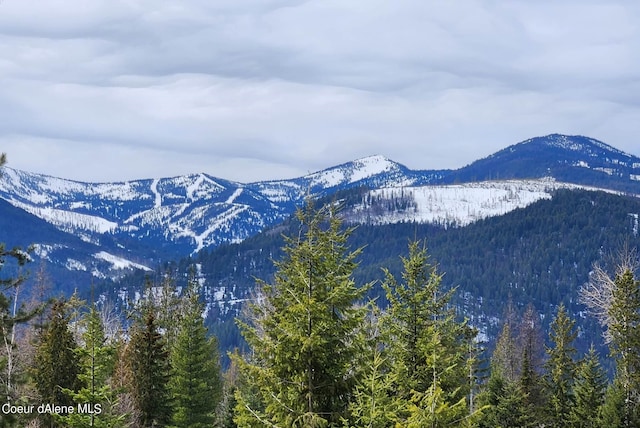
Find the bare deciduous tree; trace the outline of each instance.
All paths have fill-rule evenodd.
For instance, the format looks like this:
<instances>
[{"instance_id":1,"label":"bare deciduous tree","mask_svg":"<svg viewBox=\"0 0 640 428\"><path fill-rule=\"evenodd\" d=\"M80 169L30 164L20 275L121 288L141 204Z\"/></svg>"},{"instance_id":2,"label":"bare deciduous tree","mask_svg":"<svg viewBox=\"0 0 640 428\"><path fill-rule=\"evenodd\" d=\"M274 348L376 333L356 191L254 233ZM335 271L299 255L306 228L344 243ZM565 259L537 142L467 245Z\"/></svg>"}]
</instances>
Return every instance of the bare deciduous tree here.
<instances>
[{"instance_id":1,"label":"bare deciduous tree","mask_svg":"<svg viewBox=\"0 0 640 428\"><path fill-rule=\"evenodd\" d=\"M613 294L616 287L615 278L621 276L628 270L636 275L640 267L637 250L626 244L614 255L609 257L606 264L595 263L588 282L581 288L579 296L579 301L587 307L590 314L596 318L604 329L604 337L607 344L611 343L612 337L609 328L616 320L612 319L611 311L610 311L613 300Z\"/></svg>"}]
</instances>

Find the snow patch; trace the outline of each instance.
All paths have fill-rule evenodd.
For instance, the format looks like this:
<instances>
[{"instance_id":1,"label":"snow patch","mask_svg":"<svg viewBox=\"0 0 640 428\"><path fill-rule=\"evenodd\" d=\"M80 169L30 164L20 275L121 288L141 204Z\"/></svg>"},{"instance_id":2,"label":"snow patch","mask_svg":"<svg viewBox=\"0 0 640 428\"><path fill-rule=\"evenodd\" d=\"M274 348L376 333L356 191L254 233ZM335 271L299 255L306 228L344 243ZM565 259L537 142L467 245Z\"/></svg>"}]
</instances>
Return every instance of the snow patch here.
<instances>
[{"instance_id":1,"label":"snow patch","mask_svg":"<svg viewBox=\"0 0 640 428\"><path fill-rule=\"evenodd\" d=\"M47 207L40 207L27 204L17 201L10 201L13 205L26 211L52 224L62 230L66 231L83 230L92 232L103 233L110 232L114 230L118 227L117 223L110 221L98 216L78 213L71 211Z\"/></svg>"},{"instance_id":2,"label":"snow patch","mask_svg":"<svg viewBox=\"0 0 640 428\"><path fill-rule=\"evenodd\" d=\"M152 269L148 267L117 256L111 254L104 251L102 251L92 256L97 259L103 260L113 265L114 268L119 269L139 269L147 271L152 271Z\"/></svg>"},{"instance_id":3,"label":"snow patch","mask_svg":"<svg viewBox=\"0 0 640 428\"><path fill-rule=\"evenodd\" d=\"M239 188L234 191L234 193L224 202L227 204L233 204L236 198L240 196L242 194L243 190L243 188Z\"/></svg>"},{"instance_id":4,"label":"snow patch","mask_svg":"<svg viewBox=\"0 0 640 428\"><path fill-rule=\"evenodd\" d=\"M542 199L551 199L553 191L561 188L572 189L603 190L573 184L561 183L548 179L539 180L519 180L493 181L455 185L390 188L382 188L368 192L363 202L354 208L353 214L347 216L348 221L372 224L390 224L402 222L432 223L445 225L464 226L487 217L503 215L518 208L522 208Z\"/></svg>"}]
</instances>

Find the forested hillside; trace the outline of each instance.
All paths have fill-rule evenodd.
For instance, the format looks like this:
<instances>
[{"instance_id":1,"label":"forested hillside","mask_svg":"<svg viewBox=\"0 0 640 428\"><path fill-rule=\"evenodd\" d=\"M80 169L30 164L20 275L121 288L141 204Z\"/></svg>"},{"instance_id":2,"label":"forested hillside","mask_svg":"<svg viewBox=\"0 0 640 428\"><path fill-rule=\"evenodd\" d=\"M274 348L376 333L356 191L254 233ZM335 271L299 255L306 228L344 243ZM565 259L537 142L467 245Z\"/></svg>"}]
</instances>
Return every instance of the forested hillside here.
<instances>
[{"instance_id":1,"label":"forested hillside","mask_svg":"<svg viewBox=\"0 0 640 428\"><path fill-rule=\"evenodd\" d=\"M499 331L499 320L503 318L505 303L510 300L521 310L532 303L547 328L559 304L563 303L571 315L577 317L580 334L577 341L579 350L585 350L593 343L600 343L601 330L594 319L584 316L585 308L577 302L579 288L587 282L594 263L604 262L626 243L632 247L639 244L634 213L640 213L640 202L635 198L598 192L559 190L551 200L543 200L503 216L482 220L465 227L446 229L438 226L408 223L378 226L358 225L348 239L353 248L364 247L353 275L358 283L374 282L366 296L377 299L382 307L387 304L380 283L384 267L397 275L401 269L400 256L407 256L407 243L411 240L423 240L433 261L445 272L442 282L446 289L456 288L451 301L458 308L460 317L469 317L492 345ZM213 251L203 251L193 257L165 266L167 271L177 273L178 283L185 280L191 266L197 265L208 297L208 323L219 336L222 349L230 349L241 344L233 319L241 314L239 309L255 288L256 279L269 280L276 271L272 260L282 257L283 235L292 235L298 226L296 220L292 220L239 244L223 246ZM144 282L144 273L127 278L119 290L100 290L117 302L125 290L129 300L135 300L135 292ZM364 191L340 192L336 197L343 205L342 212L348 212L350 206L358 203Z\"/></svg>"},{"instance_id":2,"label":"forested hillside","mask_svg":"<svg viewBox=\"0 0 640 428\"><path fill-rule=\"evenodd\" d=\"M428 237L420 239L415 225L398 225L370 246L360 246L367 228L344 228L334 205L306 206L287 227L268 277L253 284L252 298L237 321L248 348L231 352L231 366L223 373L215 337L208 336L203 317L202 264L194 264L181 288L170 274L153 283L148 281L134 302L129 302L128 322L123 322L123 312L100 297L96 303L77 297L32 304L19 311L13 303L20 301L21 278L7 279L2 301L2 392L7 398L0 415L3 426L220 427L398 427L594 426L635 427L640 423L639 383L640 363L640 282L636 278L637 255L630 251L609 271L600 268L589 280L588 306L608 335L594 338L608 349L613 369L609 378L595 348L579 352L576 341L585 331L565 304L548 302L549 329L535 306L521 299L543 299L523 281L540 281L540 271L518 277L524 291L509 298L490 297L502 316L494 319L499 332L495 349L486 355L478 329L486 318L464 319L460 303L482 298L445 285L444 278L451 277L428 249L424 239L458 248L461 237L447 238L445 230L420 230ZM546 245L532 245L526 252L565 245L575 226L601 232L616 222L602 223L597 206L608 203L608 195L597 193L568 193L538 204L536 214L554 213L553 204L568 198L576 220ZM542 219L515 212L513 222L516 243L548 227ZM378 283L363 280L372 272L355 272L367 251L384 251L390 264L378 263L381 275ZM478 238L491 242L491 222L477 225ZM0 250L0 257L25 263L24 252ZM634 222L618 229L635 238ZM618 210L633 208L634 200L621 200ZM581 223L583 204L594 221ZM413 227L413 239L399 232ZM578 263L567 254L561 264ZM389 253L401 245L403 257ZM509 238L497 241L509 247Z\"/></svg>"}]
</instances>

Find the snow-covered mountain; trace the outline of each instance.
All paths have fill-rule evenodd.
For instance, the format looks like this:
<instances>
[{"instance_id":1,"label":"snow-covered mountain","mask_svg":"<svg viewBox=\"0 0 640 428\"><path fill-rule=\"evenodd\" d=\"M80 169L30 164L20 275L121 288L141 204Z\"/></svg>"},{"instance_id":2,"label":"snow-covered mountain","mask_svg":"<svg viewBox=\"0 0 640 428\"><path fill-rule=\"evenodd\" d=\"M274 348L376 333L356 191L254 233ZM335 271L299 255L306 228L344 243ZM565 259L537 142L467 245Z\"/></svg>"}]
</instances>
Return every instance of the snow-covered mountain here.
<instances>
[{"instance_id":1,"label":"snow-covered mountain","mask_svg":"<svg viewBox=\"0 0 640 428\"><path fill-rule=\"evenodd\" d=\"M352 221L378 224L404 221L431 222L449 226L462 226L481 218L499 215L550 196L555 189L583 186L640 194L640 158L627 154L598 141L585 137L553 134L524 141L457 170L436 170L414 171L379 155L352 161L295 179L266 181L247 184L229 181L202 173L170 178L151 179L114 183L86 183L6 168L0 178L0 197L25 213L25 223L27 213L52 225L59 231L79 239L92 246L65 256L75 245L56 243L61 238L43 239L42 235L25 235L18 245L35 244L42 258L55 261L69 270L90 272L96 278L110 275L95 267L97 262L120 269L153 268L162 260L174 259L225 243L239 242L279 223L292 214L308 195L330 196L346 189L366 187L362 201L345 213ZM7 231L0 231L0 242L7 241Z\"/></svg>"},{"instance_id":2,"label":"snow-covered mountain","mask_svg":"<svg viewBox=\"0 0 640 428\"><path fill-rule=\"evenodd\" d=\"M640 158L623 152L600 141L587 137L552 134L542 137L536 137L511 146L445 175L440 183L468 182L495 179L512 179L552 177L559 181L617 190L638 194L640 187L638 181L640 177Z\"/></svg>"},{"instance_id":3,"label":"snow-covered mountain","mask_svg":"<svg viewBox=\"0 0 640 428\"><path fill-rule=\"evenodd\" d=\"M503 215L518 208L523 208L541 199L550 199L555 191L562 189L602 190L612 193L620 193L616 191L568 183L558 182L550 177L539 179L505 180L486 181L452 185L434 185L399 187L386 187L367 191L361 197L361 201L349 207L344 214L348 222L374 225L389 224L405 222L438 224L444 227L459 227L468 225L484 218Z\"/></svg>"}]
</instances>

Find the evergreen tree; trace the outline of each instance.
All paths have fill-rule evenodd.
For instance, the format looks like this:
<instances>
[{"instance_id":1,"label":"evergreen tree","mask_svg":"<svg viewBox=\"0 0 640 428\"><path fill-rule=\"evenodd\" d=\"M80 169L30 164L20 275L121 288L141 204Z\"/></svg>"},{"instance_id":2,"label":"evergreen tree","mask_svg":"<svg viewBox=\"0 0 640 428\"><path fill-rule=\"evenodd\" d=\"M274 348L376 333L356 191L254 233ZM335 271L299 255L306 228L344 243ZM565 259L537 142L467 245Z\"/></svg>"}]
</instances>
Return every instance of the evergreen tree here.
<instances>
[{"instance_id":1,"label":"evergreen tree","mask_svg":"<svg viewBox=\"0 0 640 428\"><path fill-rule=\"evenodd\" d=\"M611 356L616 360L616 379L624 394L623 427L640 426L639 404L640 380L640 281L636 280L632 271L628 269L620 275L616 275L614 282L615 286L612 291L612 299L609 311L609 316L612 321L609 327Z\"/></svg>"},{"instance_id":2,"label":"evergreen tree","mask_svg":"<svg viewBox=\"0 0 640 428\"><path fill-rule=\"evenodd\" d=\"M547 414L552 426L563 427L569 426L571 409L574 405L574 398L573 387L575 375L575 357L576 350L573 344L577 336L577 332L574 328L575 322L568 316L565 307L561 305L550 327L550 332L549 336L552 346L546 349L548 359L545 364L546 371L544 379L544 383L549 397Z\"/></svg>"},{"instance_id":3,"label":"evergreen tree","mask_svg":"<svg viewBox=\"0 0 640 428\"><path fill-rule=\"evenodd\" d=\"M480 395L479 400L482 410L481 418L478 423L478 428L513 427L520 427L527 426L528 416L525 410L525 398L519 384L515 381L509 381L502 377L501 371L492 369L490 377L484 390Z\"/></svg>"},{"instance_id":4,"label":"evergreen tree","mask_svg":"<svg viewBox=\"0 0 640 428\"><path fill-rule=\"evenodd\" d=\"M114 410L117 406L117 392L113 388L109 381L114 369L115 346L108 343L99 313L93 305L84 316L81 323L84 331L82 335L84 344L76 349L81 371L78 376L84 386L77 391L67 389L63 390L76 404L80 405L82 410L59 418L64 426L72 428L95 427L114 428L122 426L126 415L115 414Z\"/></svg>"},{"instance_id":5,"label":"evergreen tree","mask_svg":"<svg viewBox=\"0 0 640 428\"><path fill-rule=\"evenodd\" d=\"M361 372L349 408L353 427L382 428L392 426L399 420L398 411L404 404L392 392L396 383L396 375L390 371L387 347L380 328L379 311L372 301L370 314L361 333L364 337L362 341L363 345L362 359L358 368Z\"/></svg>"},{"instance_id":6,"label":"evergreen tree","mask_svg":"<svg viewBox=\"0 0 640 428\"><path fill-rule=\"evenodd\" d=\"M409 243L409 256L402 259L403 267L402 282L397 281L388 270L383 285L389 305L385 322L388 331L390 356L396 381L396 392L400 398L412 403L404 415L412 425L439 423L447 423L464 418L468 412L467 398L472 391L468 382L469 364L468 344L476 334L463 322L457 322L452 311L447 308L452 292L444 292L441 287L442 275L438 273L436 266L429 264L426 249L416 241Z\"/></svg>"},{"instance_id":7,"label":"evergreen tree","mask_svg":"<svg viewBox=\"0 0 640 428\"><path fill-rule=\"evenodd\" d=\"M604 400L605 392L607 388L607 378L605 373L600 365L599 360L594 347L592 346L587 354L577 367L574 388L575 404L570 410L571 426L575 428L597 428L601 426L614 426L612 425L600 425L598 418L599 412Z\"/></svg>"},{"instance_id":8,"label":"evergreen tree","mask_svg":"<svg viewBox=\"0 0 640 428\"><path fill-rule=\"evenodd\" d=\"M33 379L42 403L50 403L62 406L74 406L73 400L62 390L77 391L82 387L82 383L78 376L80 372L79 360L76 352L77 344L69 328L69 317L66 302L62 301L54 301L47 322L36 348L33 371ZM42 415L46 422L52 426L56 426L48 415Z\"/></svg>"},{"instance_id":9,"label":"evergreen tree","mask_svg":"<svg viewBox=\"0 0 640 428\"><path fill-rule=\"evenodd\" d=\"M23 404L26 400L19 388L27 383L27 371L24 366L24 350L19 348L17 330L18 326L27 322L37 314L42 308L36 308L32 310L26 310L23 306L18 304L20 292L23 284L26 279L25 275L19 274L14 277L4 278L0 277L0 397L4 397L6 403ZM12 259L20 270L30 259L27 253L17 248L7 251L2 243L0 243L0 271L8 258ZM20 418L13 414L0 415L0 427L11 426Z\"/></svg>"},{"instance_id":10,"label":"evergreen tree","mask_svg":"<svg viewBox=\"0 0 640 428\"><path fill-rule=\"evenodd\" d=\"M131 380L130 390L135 412L137 426L144 428L165 426L169 423L171 415L171 405L168 390L168 383L170 374L169 355L163 338L158 331L155 315L152 307L145 307L142 313L142 318L136 320L132 328L130 340L127 346L126 356L130 372Z\"/></svg>"},{"instance_id":11,"label":"evergreen tree","mask_svg":"<svg viewBox=\"0 0 640 428\"><path fill-rule=\"evenodd\" d=\"M285 258L276 263L277 271L272 285L261 282L262 294L252 307L253 319L239 324L242 332L253 353L244 361L236 359L244 378L251 380L262 404L257 408L249 402L250 397L239 388L236 423L240 426L270 426L299 427L340 426L342 419L347 417L354 386L359 346L356 333L364 321L367 309L353 305L362 298L368 287L358 287L351 278L360 250L349 252L345 243L351 230L344 230L332 204L317 211L308 203L305 208L296 212L300 227L298 236L286 237Z\"/></svg>"},{"instance_id":12,"label":"evergreen tree","mask_svg":"<svg viewBox=\"0 0 640 428\"><path fill-rule=\"evenodd\" d=\"M215 419L215 410L221 398L222 387L221 383L217 342L214 337L208 338L202 315L204 308L199 299L198 282L192 277L183 298L187 303L172 347L170 360L172 369L172 375L169 382L169 390L173 400L173 410L172 425L179 428L203 428L212 426Z\"/></svg>"},{"instance_id":13,"label":"evergreen tree","mask_svg":"<svg viewBox=\"0 0 640 428\"><path fill-rule=\"evenodd\" d=\"M27 322L42 308L26 312L23 307L18 305L18 296L22 285L26 279L26 275L19 274L11 277L0 276L0 341L2 345L0 353L0 396L6 397L8 401L15 398L13 383L15 378L16 358L16 327L20 324ZM0 272L9 259L19 271L31 260L29 253L18 247L8 250L4 243L0 243ZM0 153L0 172L6 161L6 154Z\"/></svg>"},{"instance_id":14,"label":"evergreen tree","mask_svg":"<svg viewBox=\"0 0 640 428\"><path fill-rule=\"evenodd\" d=\"M522 400L519 412L522 415L521 420L522 426L534 426L543 422L546 418L543 412L544 398L540 375L533 367L532 360L530 356L528 347L523 347L522 366L520 378L518 385L520 389Z\"/></svg>"},{"instance_id":15,"label":"evergreen tree","mask_svg":"<svg viewBox=\"0 0 640 428\"><path fill-rule=\"evenodd\" d=\"M237 424L233 420L235 409L237 402L235 398L236 391L238 388L238 378L237 367L234 361L232 359L230 366L224 374L223 379L223 394L216 413L216 422L215 426L221 428L237 428Z\"/></svg>"},{"instance_id":16,"label":"evergreen tree","mask_svg":"<svg viewBox=\"0 0 640 428\"><path fill-rule=\"evenodd\" d=\"M626 406L625 402L626 398L626 393L624 388L618 379L614 379L614 382L609 385L605 393L604 402L599 411L599 427L616 428L627 428L635 425L629 425L627 422L629 417L625 414L626 410Z\"/></svg>"},{"instance_id":17,"label":"evergreen tree","mask_svg":"<svg viewBox=\"0 0 640 428\"><path fill-rule=\"evenodd\" d=\"M494 351L491 358L491 374L497 376L505 382L515 382L518 378L521 367L518 366L521 358L518 354L516 341L513 335L511 323L505 322L497 339Z\"/></svg>"}]
</instances>

